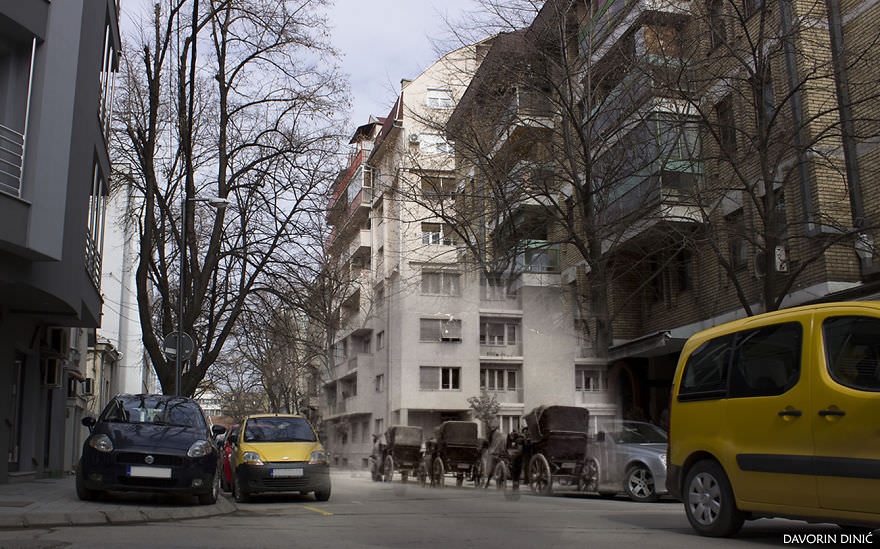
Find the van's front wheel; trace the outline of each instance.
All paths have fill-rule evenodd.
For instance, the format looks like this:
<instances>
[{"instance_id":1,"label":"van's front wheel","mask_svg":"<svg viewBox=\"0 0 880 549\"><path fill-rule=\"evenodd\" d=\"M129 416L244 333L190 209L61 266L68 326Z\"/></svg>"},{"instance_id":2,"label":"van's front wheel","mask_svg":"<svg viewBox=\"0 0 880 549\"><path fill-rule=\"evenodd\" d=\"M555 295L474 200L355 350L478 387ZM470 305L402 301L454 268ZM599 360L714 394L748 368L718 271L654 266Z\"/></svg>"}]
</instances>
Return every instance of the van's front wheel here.
<instances>
[{"instance_id":1,"label":"van's front wheel","mask_svg":"<svg viewBox=\"0 0 880 549\"><path fill-rule=\"evenodd\" d=\"M715 537L728 537L737 532L743 524L745 516L736 506L733 491L725 473L718 463L710 460L698 461L688 472L685 482L684 502L687 516L692 527L701 535Z\"/></svg>"}]
</instances>

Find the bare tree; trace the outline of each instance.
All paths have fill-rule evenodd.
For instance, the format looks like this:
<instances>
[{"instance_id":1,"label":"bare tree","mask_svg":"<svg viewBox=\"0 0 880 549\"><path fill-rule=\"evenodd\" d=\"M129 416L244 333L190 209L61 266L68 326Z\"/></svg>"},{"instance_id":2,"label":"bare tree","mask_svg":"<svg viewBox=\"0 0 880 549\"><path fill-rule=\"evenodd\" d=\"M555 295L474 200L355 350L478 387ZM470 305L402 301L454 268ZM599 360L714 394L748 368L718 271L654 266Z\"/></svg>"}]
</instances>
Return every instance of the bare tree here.
<instances>
[{"instance_id":1,"label":"bare tree","mask_svg":"<svg viewBox=\"0 0 880 549\"><path fill-rule=\"evenodd\" d=\"M685 25L665 28L654 37L654 44L665 60L664 73L668 78L656 83L687 102L687 115L701 131L702 147L691 148L704 169L704 184L695 189L693 202L699 206L704 225L696 238L699 248L709 250L746 314L779 309L793 292L815 280L855 281L871 273L875 262L872 232L876 227L866 208L864 182L876 178L866 163L859 165L858 146L877 138L877 118L868 106L880 99L866 53L876 49L880 35L876 30L859 37L858 52L845 45L837 1L777 2L715 0L694 6Z\"/></svg>"},{"instance_id":2,"label":"bare tree","mask_svg":"<svg viewBox=\"0 0 880 549\"><path fill-rule=\"evenodd\" d=\"M334 52L325 41L322 0L172 0L167 11L157 3L154 16L143 35L129 41L122 66L122 91L117 107L116 157L130 163L133 171L124 175L143 197L135 216L140 232L140 260L135 274L144 344L165 393L191 394L218 357L251 295L273 291L278 273L298 263L297 243L311 219L307 214L320 209L321 196L332 173L336 143L334 114L346 100L345 80L335 71ZM179 328L197 340L197 352L184 368L181 387L175 387L176 363L167 360L160 349L161 337ZM213 213L198 202L212 194L230 205Z\"/></svg>"}]
</instances>

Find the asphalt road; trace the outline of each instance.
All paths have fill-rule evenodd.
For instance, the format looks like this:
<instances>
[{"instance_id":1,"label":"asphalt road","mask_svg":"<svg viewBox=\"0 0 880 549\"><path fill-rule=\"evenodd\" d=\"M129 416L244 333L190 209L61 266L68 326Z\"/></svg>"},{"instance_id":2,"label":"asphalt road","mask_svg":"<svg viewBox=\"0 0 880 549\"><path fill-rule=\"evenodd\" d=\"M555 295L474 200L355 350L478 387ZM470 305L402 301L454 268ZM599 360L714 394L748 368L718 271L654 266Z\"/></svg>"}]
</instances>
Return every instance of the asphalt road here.
<instances>
[{"instance_id":1,"label":"asphalt road","mask_svg":"<svg viewBox=\"0 0 880 549\"><path fill-rule=\"evenodd\" d=\"M212 518L136 525L0 531L0 548L156 548L197 547L254 549L263 547L332 548L362 547L367 548L540 548L573 547L577 548L632 547L655 548L800 546L786 541L785 534L839 534L837 527L777 519L748 522L737 538L720 540L697 537L689 527L680 503L670 501L639 505L622 498L610 499L571 495L540 497L529 494L527 487L519 501L506 501L499 493L466 488L427 489L412 485L373 483L367 477L338 473L333 475L333 495L329 502L317 503L312 496L272 496L257 498L252 503L240 504L238 513Z\"/></svg>"}]
</instances>

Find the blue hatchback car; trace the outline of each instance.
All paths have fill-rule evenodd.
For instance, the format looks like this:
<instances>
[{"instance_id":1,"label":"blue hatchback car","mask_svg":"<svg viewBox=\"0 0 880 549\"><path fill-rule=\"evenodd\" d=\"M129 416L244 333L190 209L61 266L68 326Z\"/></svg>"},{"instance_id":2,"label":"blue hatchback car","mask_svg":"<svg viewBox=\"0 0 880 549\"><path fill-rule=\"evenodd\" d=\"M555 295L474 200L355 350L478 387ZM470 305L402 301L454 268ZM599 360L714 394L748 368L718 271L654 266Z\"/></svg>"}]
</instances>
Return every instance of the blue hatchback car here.
<instances>
[{"instance_id":1,"label":"blue hatchback car","mask_svg":"<svg viewBox=\"0 0 880 549\"><path fill-rule=\"evenodd\" d=\"M106 407L97 420L87 416L82 422L92 431L85 442L76 473L76 488L78 497L83 500L92 500L105 491L142 491L197 496L201 504L215 503L220 491L220 456L214 441L214 435L225 432L225 427L219 426L210 427L201 408L193 399L159 395L117 395Z\"/></svg>"}]
</instances>

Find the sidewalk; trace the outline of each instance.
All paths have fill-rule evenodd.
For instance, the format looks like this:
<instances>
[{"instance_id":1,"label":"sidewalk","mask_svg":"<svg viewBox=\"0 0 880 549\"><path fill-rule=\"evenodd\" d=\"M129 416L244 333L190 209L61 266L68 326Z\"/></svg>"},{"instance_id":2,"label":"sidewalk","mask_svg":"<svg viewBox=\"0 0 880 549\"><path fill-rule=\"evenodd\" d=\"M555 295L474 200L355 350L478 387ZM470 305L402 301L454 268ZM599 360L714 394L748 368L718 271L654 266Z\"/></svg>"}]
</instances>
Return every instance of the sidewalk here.
<instances>
[{"instance_id":1,"label":"sidewalk","mask_svg":"<svg viewBox=\"0 0 880 549\"><path fill-rule=\"evenodd\" d=\"M236 511L236 505L222 495L214 505L199 505L194 498L177 498L141 493L117 494L91 502L80 501L76 496L74 476L58 479L41 479L9 484L0 484L0 529L119 524L188 519L226 514Z\"/></svg>"}]
</instances>

